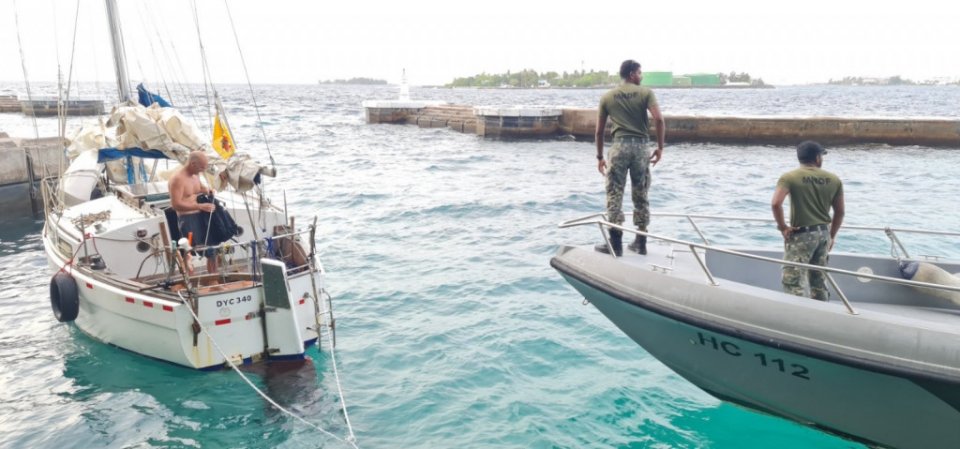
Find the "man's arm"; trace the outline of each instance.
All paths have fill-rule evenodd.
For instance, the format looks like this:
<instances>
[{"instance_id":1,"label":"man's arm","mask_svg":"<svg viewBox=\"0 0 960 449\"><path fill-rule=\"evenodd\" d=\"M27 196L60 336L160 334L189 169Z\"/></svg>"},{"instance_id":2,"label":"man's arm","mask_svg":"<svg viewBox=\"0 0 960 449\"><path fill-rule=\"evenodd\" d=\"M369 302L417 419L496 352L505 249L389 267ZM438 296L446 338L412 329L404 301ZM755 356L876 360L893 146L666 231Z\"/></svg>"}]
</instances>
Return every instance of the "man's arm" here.
<instances>
[{"instance_id":1,"label":"man's arm","mask_svg":"<svg viewBox=\"0 0 960 449\"><path fill-rule=\"evenodd\" d=\"M599 110L596 127L595 136L598 164L598 170L601 174L605 174L606 163L604 159L604 139L606 124L608 115L601 106Z\"/></svg>"},{"instance_id":2,"label":"man's arm","mask_svg":"<svg viewBox=\"0 0 960 449\"><path fill-rule=\"evenodd\" d=\"M777 228L781 233L785 241L792 233L794 229L785 223L783 208L783 204L790 191L782 186L777 186L772 198L771 203L772 212L777 224Z\"/></svg>"},{"instance_id":3,"label":"man's arm","mask_svg":"<svg viewBox=\"0 0 960 449\"><path fill-rule=\"evenodd\" d=\"M830 249L832 249L834 241L843 221L845 213L845 206L843 193L841 190L834 199L832 206L833 210L833 215L831 223L830 232L831 241L830 245Z\"/></svg>"},{"instance_id":4,"label":"man's arm","mask_svg":"<svg viewBox=\"0 0 960 449\"><path fill-rule=\"evenodd\" d=\"M650 159L651 165L656 165L661 159L665 141L665 121L659 109L658 105L654 104L648 108L652 116L655 125L655 129L657 140L657 148Z\"/></svg>"}]
</instances>

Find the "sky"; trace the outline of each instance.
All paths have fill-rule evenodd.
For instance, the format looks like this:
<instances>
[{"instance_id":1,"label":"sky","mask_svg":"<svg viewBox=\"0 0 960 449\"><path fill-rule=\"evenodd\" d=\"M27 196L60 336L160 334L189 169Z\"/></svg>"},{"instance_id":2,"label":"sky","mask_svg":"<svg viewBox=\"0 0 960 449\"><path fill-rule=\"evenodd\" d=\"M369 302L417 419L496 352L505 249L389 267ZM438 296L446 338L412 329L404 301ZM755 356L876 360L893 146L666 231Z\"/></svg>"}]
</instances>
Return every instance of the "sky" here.
<instances>
[{"instance_id":1,"label":"sky","mask_svg":"<svg viewBox=\"0 0 960 449\"><path fill-rule=\"evenodd\" d=\"M849 76L878 77L899 76L917 81L938 78L960 80L960 4L942 0L912 0L863 2L813 0L786 2L774 0L707 1L689 0L575 2L410 0L406 1L240 0L225 0L196 0L197 22L192 0L118 0L131 79L157 82L161 80L203 81L201 41L212 80L217 83L246 83L245 64L252 84L314 82L365 76L399 84L404 70L410 85L443 85L458 77L529 69L544 71L605 70L615 74L624 58L640 60L644 71L671 71L676 74L745 72L774 85L820 83ZM24 65L30 82L55 81L59 68L66 78L73 54L72 79L113 83L114 77L103 0L0 0L0 81L24 83Z\"/></svg>"}]
</instances>

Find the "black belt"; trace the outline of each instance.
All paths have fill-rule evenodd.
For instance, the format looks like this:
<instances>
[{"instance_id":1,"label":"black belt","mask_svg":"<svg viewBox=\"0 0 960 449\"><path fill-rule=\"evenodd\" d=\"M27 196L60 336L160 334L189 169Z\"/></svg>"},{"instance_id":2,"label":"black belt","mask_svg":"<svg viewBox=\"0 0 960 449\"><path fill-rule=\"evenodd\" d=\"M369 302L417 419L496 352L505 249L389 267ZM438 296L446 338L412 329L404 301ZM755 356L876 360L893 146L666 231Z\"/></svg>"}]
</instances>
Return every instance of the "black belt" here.
<instances>
[{"instance_id":1,"label":"black belt","mask_svg":"<svg viewBox=\"0 0 960 449\"><path fill-rule=\"evenodd\" d=\"M798 227L794 228L793 234L806 233L806 232L828 230L830 226L827 224L820 224L816 225Z\"/></svg>"}]
</instances>

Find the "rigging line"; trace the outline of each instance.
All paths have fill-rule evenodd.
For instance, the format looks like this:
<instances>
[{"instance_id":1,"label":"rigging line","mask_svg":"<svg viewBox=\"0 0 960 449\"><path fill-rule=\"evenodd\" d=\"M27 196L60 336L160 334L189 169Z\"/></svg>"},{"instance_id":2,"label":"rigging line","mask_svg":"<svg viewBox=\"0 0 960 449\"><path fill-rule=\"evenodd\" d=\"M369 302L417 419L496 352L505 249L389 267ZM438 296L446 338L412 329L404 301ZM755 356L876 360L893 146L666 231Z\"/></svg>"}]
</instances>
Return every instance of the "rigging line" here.
<instances>
[{"instance_id":1,"label":"rigging line","mask_svg":"<svg viewBox=\"0 0 960 449\"><path fill-rule=\"evenodd\" d=\"M168 97L174 105L184 106L184 109L178 109L182 114L185 110L190 116L194 124L199 126L200 122L197 118L196 114L196 110L199 103L193 93L186 85L187 83L184 81L187 77L175 45L172 39L164 39L162 35L172 36L165 28L161 31L162 22L158 23L154 19L154 31L162 53L163 58L167 65L171 75L171 80L179 94L183 100L183 105L179 101L175 101L171 91L167 88L167 93ZM157 16L152 9L151 2L145 3L147 15L152 18ZM176 65L173 64L174 58L171 58L170 53L167 47L168 42L176 59Z\"/></svg>"},{"instance_id":2,"label":"rigging line","mask_svg":"<svg viewBox=\"0 0 960 449\"><path fill-rule=\"evenodd\" d=\"M135 56L136 66L140 73L140 84L145 83L149 84L150 82L149 74L144 69L143 64L143 60L140 56L146 52L140 50L140 48L136 48L133 53ZM134 94L132 89L131 92L131 102L135 104L139 104L138 95ZM139 30L145 29L145 24L141 16L141 25ZM157 70L151 75L158 78L162 78L162 74L157 75ZM149 39L147 39L148 43L151 47L152 52L152 44ZM138 16L141 11L137 8ZM131 82L131 88L132 86L132 80Z\"/></svg>"},{"instance_id":3,"label":"rigging line","mask_svg":"<svg viewBox=\"0 0 960 449\"><path fill-rule=\"evenodd\" d=\"M224 3L231 26L240 57L242 65L257 116L258 122L258 127L260 128L272 167L275 169L275 164L274 159L270 150L269 142L267 138L256 97L252 86L247 68L232 16L227 0L224 0Z\"/></svg>"},{"instance_id":4,"label":"rigging line","mask_svg":"<svg viewBox=\"0 0 960 449\"><path fill-rule=\"evenodd\" d=\"M55 0L51 0L51 4L53 15L53 26L55 49L55 55L56 53L58 71L59 73L61 64L60 65L59 44L59 40L57 30L59 28L57 24L57 19L56 4Z\"/></svg>"},{"instance_id":5,"label":"rigging line","mask_svg":"<svg viewBox=\"0 0 960 449\"><path fill-rule=\"evenodd\" d=\"M160 28L163 27L163 34L169 36L174 36L165 28L165 23L161 21L156 31L164 56L171 67L171 71L176 85L181 94L185 99L185 101L190 107L188 111L195 125L199 126L201 122L197 119L196 110L199 106L199 102L187 82L187 75L173 39L162 39L160 35ZM150 15L154 16L151 4L149 1L146 5ZM175 65L169 61L176 61ZM173 58L169 55L172 51ZM168 43L170 47L169 51L167 47Z\"/></svg>"},{"instance_id":6,"label":"rigging line","mask_svg":"<svg viewBox=\"0 0 960 449\"><path fill-rule=\"evenodd\" d=\"M190 307L186 307L198 324L203 333L208 337L215 348L228 364L243 380L249 386L259 395L273 406L282 412L306 425L327 435L338 441L350 444L352 447L356 448L355 439L352 434L346 439L343 439L332 433L308 421L277 403L264 392L255 385L249 379L225 353L219 345L217 341L203 324L198 316ZM178 296L186 305L186 301L182 291L177 291Z\"/></svg>"},{"instance_id":7,"label":"rigging line","mask_svg":"<svg viewBox=\"0 0 960 449\"><path fill-rule=\"evenodd\" d=\"M60 129L65 127L65 123L68 103L63 101L63 85L61 64L59 50L59 39L57 31L59 27L57 21L58 16L56 8L56 2L51 0L51 4L53 20L53 28L55 53L57 64L57 74L58 78L57 93L57 104L58 134ZM69 91L69 84L66 89Z\"/></svg>"},{"instance_id":8,"label":"rigging line","mask_svg":"<svg viewBox=\"0 0 960 449\"><path fill-rule=\"evenodd\" d=\"M27 93L27 98L32 108L33 102L33 98L28 75L22 43L18 17L19 15L16 0L13 0L15 25L17 33L17 37L22 69ZM39 140L39 131L35 112L31 117L36 139Z\"/></svg>"},{"instance_id":9,"label":"rigging line","mask_svg":"<svg viewBox=\"0 0 960 449\"><path fill-rule=\"evenodd\" d=\"M180 73L180 78L177 79L178 85L182 95L188 100L190 108L189 112L195 124L199 124L200 122L196 116L200 103L187 82L187 76L175 44L171 40L170 45L172 54L173 53L176 66L175 75L178 69ZM168 60L171 59L164 45L163 50ZM212 133L212 131L205 125L203 129Z\"/></svg>"},{"instance_id":10,"label":"rigging line","mask_svg":"<svg viewBox=\"0 0 960 449\"><path fill-rule=\"evenodd\" d=\"M90 26L89 29L89 40L91 47L91 53L93 56L93 65L95 78L94 85L94 89L98 98L103 98L104 96L100 84L98 55L98 46L93 43L97 41L94 37L96 36L95 31L95 27ZM105 11L102 15L106 15Z\"/></svg>"},{"instance_id":11,"label":"rigging line","mask_svg":"<svg viewBox=\"0 0 960 449\"><path fill-rule=\"evenodd\" d=\"M208 119L208 123L210 123L212 128L213 118L210 113L211 99L208 89L208 83L211 89L213 88L212 82L212 78L210 75L205 51L200 30L199 17L196 4L196 0L191 0L194 19L201 56L202 64L204 89Z\"/></svg>"},{"instance_id":12,"label":"rigging line","mask_svg":"<svg viewBox=\"0 0 960 449\"><path fill-rule=\"evenodd\" d=\"M154 41L147 36L145 36L151 52L152 60L156 68L159 80L166 92L167 97L171 100L174 100L167 85L167 75L164 70L165 64L162 64L158 56L158 53L154 46ZM156 32L156 25L152 16L148 12L145 16L152 19L148 22L145 18L144 10L147 4L141 4L138 13L145 35L149 34L148 23L150 24L158 38L159 41L160 39L159 33Z\"/></svg>"},{"instance_id":13,"label":"rigging line","mask_svg":"<svg viewBox=\"0 0 960 449\"><path fill-rule=\"evenodd\" d=\"M67 88L66 95L66 100L69 105L70 98L70 87L72 80L73 67L76 50L77 33L79 21L80 5L80 1L77 0L71 49L70 62L68 68ZM65 138L66 126L66 117L65 115L61 123L60 135L61 139ZM61 166L59 172L63 172L62 162L64 158L60 158L60 162ZM78 88L78 95L79 93L79 86Z\"/></svg>"}]
</instances>

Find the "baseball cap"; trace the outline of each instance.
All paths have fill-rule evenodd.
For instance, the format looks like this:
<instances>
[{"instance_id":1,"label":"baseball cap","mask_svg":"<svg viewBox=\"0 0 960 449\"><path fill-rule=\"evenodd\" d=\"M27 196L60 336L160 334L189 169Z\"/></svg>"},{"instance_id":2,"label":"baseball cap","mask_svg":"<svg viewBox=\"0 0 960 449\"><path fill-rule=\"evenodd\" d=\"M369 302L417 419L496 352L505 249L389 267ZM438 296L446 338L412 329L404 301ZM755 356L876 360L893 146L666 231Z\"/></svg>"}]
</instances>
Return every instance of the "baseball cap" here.
<instances>
[{"instance_id":1,"label":"baseball cap","mask_svg":"<svg viewBox=\"0 0 960 449\"><path fill-rule=\"evenodd\" d=\"M818 155L824 155L828 153L819 143L812 141L805 141L797 146L797 156L799 161L814 161Z\"/></svg>"}]
</instances>

